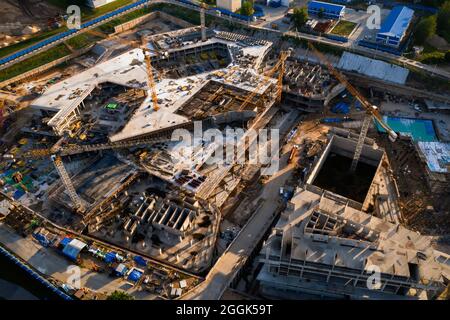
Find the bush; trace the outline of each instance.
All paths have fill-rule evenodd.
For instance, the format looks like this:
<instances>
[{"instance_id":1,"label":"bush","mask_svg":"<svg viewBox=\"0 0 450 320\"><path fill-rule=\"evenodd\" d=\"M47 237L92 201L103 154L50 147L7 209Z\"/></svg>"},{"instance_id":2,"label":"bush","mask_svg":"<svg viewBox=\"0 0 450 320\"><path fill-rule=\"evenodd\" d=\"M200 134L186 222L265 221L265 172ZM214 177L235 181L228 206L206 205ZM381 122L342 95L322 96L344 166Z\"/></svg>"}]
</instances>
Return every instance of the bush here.
<instances>
[{"instance_id":1,"label":"bush","mask_svg":"<svg viewBox=\"0 0 450 320\"><path fill-rule=\"evenodd\" d=\"M123 291L122 291L117 290L113 292L107 297L107 300L134 300L134 298L132 296L127 293Z\"/></svg>"},{"instance_id":2,"label":"bush","mask_svg":"<svg viewBox=\"0 0 450 320\"><path fill-rule=\"evenodd\" d=\"M244 1L242 5L240 10L240 14L245 16L249 16L253 15L254 11L254 10L252 2L248 1Z\"/></svg>"},{"instance_id":3,"label":"bush","mask_svg":"<svg viewBox=\"0 0 450 320\"><path fill-rule=\"evenodd\" d=\"M436 15L432 15L422 19L418 24L415 31L415 43L419 45L421 45L425 44L426 40L433 36L436 32L437 24L437 19Z\"/></svg>"},{"instance_id":4,"label":"bush","mask_svg":"<svg viewBox=\"0 0 450 320\"><path fill-rule=\"evenodd\" d=\"M450 63L450 50L448 50L445 54L445 61Z\"/></svg>"},{"instance_id":5,"label":"bush","mask_svg":"<svg viewBox=\"0 0 450 320\"><path fill-rule=\"evenodd\" d=\"M439 9L439 11L437 15L437 21L438 33L448 41L446 42L450 42L450 0L447 0Z\"/></svg>"},{"instance_id":6,"label":"bush","mask_svg":"<svg viewBox=\"0 0 450 320\"><path fill-rule=\"evenodd\" d=\"M297 29L301 29L305 24L307 22L308 18L307 8L305 7L301 7L303 8L294 8L293 13L292 19L294 23L294 25Z\"/></svg>"}]
</instances>

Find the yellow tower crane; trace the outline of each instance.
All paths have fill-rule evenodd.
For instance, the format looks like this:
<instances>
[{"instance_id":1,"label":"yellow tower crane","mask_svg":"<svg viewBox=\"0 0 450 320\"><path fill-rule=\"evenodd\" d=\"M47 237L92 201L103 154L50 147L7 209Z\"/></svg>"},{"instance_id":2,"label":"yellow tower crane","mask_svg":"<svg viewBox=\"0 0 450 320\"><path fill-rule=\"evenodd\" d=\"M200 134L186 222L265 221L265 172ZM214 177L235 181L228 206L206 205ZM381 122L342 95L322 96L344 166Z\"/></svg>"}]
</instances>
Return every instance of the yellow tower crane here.
<instances>
[{"instance_id":1,"label":"yellow tower crane","mask_svg":"<svg viewBox=\"0 0 450 320\"><path fill-rule=\"evenodd\" d=\"M248 95L246 99L241 106L239 110L243 110L253 99L262 86L266 84L270 77L278 70L279 70L277 85L276 96L277 102L281 102L282 87L282 83L285 67L285 62L290 55L292 50L290 49L285 51L281 51L278 61L273 68L272 68L264 74L265 76L264 80L260 82L252 92Z\"/></svg>"},{"instance_id":2,"label":"yellow tower crane","mask_svg":"<svg viewBox=\"0 0 450 320\"><path fill-rule=\"evenodd\" d=\"M143 51L146 68L146 72L148 77L147 81L148 87L150 92L149 93L152 99L153 104L153 108L156 112L160 108L158 102L157 94L156 89L155 82L153 74L153 68L151 62L151 54L157 52L149 49L145 47L145 36L142 36L140 45L135 43L135 41L125 40L117 37L111 38L121 43L132 46L132 47L141 49ZM86 32L91 34L105 39L109 36L97 31L91 30L87 30Z\"/></svg>"},{"instance_id":3,"label":"yellow tower crane","mask_svg":"<svg viewBox=\"0 0 450 320\"><path fill-rule=\"evenodd\" d=\"M324 63L329 71L339 82L343 84L350 93L359 101L366 111L366 115L364 119L353 157L352 163L350 168L350 172L355 172L363 147L372 118L374 118L387 132L390 140L394 143L398 136L383 120L379 112L377 107L373 105L352 85L348 81L345 76L335 69L325 56L325 55L315 48L313 44L309 42L309 46L323 64Z\"/></svg>"}]
</instances>

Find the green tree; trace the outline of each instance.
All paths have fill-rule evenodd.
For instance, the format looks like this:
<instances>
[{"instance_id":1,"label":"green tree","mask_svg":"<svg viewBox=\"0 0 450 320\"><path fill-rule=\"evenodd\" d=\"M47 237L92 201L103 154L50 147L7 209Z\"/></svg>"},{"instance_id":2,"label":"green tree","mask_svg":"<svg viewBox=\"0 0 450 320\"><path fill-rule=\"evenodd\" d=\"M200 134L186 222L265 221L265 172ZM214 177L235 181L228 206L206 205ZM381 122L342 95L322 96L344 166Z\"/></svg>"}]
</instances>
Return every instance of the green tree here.
<instances>
[{"instance_id":1,"label":"green tree","mask_svg":"<svg viewBox=\"0 0 450 320\"><path fill-rule=\"evenodd\" d=\"M293 13L292 19L294 23L294 25L297 29L301 29L305 24L307 22L308 18L307 8L305 7L301 7L303 8L294 8Z\"/></svg>"},{"instance_id":2,"label":"green tree","mask_svg":"<svg viewBox=\"0 0 450 320\"><path fill-rule=\"evenodd\" d=\"M324 16L324 10L325 12L324 8L321 7L319 10L318 15L319 18L323 18Z\"/></svg>"},{"instance_id":3,"label":"green tree","mask_svg":"<svg viewBox=\"0 0 450 320\"><path fill-rule=\"evenodd\" d=\"M124 291L116 290L110 294L107 298L107 300L134 300L134 298L130 295Z\"/></svg>"},{"instance_id":4,"label":"green tree","mask_svg":"<svg viewBox=\"0 0 450 320\"><path fill-rule=\"evenodd\" d=\"M419 45L423 45L427 39L428 39L433 36L436 32L437 23L437 19L436 15L434 15L422 19L418 24L415 31L415 43Z\"/></svg>"},{"instance_id":5,"label":"green tree","mask_svg":"<svg viewBox=\"0 0 450 320\"><path fill-rule=\"evenodd\" d=\"M254 12L253 3L249 1L244 1L241 7L240 12L241 15L249 16L253 15Z\"/></svg>"},{"instance_id":6,"label":"green tree","mask_svg":"<svg viewBox=\"0 0 450 320\"><path fill-rule=\"evenodd\" d=\"M447 41L448 42L450 42L450 0L448 0L440 7L437 16L437 29L439 34L444 37Z\"/></svg>"},{"instance_id":7,"label":"green tree","mask_svg":"<svg viewBox=\"0 0 450 320\"><path fill-rule=\"evenodd\" d=\"M450 50L448 50L445 54L445 61L450 63Z\"/></svg>"}]
</instances>

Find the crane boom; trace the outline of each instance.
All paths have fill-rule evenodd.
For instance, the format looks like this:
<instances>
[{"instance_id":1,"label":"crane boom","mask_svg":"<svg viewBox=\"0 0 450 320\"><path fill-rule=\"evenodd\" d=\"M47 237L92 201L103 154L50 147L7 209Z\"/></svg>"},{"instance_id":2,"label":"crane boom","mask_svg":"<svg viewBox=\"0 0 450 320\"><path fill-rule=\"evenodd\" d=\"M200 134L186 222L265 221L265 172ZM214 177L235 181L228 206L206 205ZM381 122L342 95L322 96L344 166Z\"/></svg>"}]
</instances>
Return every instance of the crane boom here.
<instances>
[{"instance_id":1,"label":"crane boom","mask_svg":"<svg viewBox=\"0 0 450 320\"><path fill-rule=\"evenodd\" d=\"M157 98L156 88L154 80L153 71L151 64L151 57L150 53L144 50L145 59L146 67L148 78L148 85L150 92L153 104L153 108L155 111L159 110L158 97Z\"/></svg>"},{"instance_id":2,"label":"crane boom","mask_svg":"<svg viewBox=\"0 0 450 320\"><path fill-rule=\"evenodd\" d=\"M345 76L335 69L325 56L318 50L314 46L310 41L308 45L322 62L326 65L329 71L339 82L343 84L350 93L352 95L359 101L366 111L366 115L363 121L360 134L356 145L350 169L350 172L355 172L357 166L363 149L364 143L370 124L372 117L387 131L389 138L393 143L396 139L397 135L383 120L379 112L377 107L373 105L352 85L348 81Z\"/></svg>"},{"instance_id":3,"label":"crane boom","mask_svg":"<svg viewBox=\"0 0 450 320\"><path fill-rule=\"evenodd\" d=\"M284 71L284 65L286 60L290 55L290 50L280 52L280 57L278 61L274 67L265 73L265 77L263 81L258 83L256 87L247 97L239 109L239 110L243 110L252 100L255 96L259 90L268 80L271 75L275 73L276 70L280 69L277 86L277 101L280 102L281 98L282 86L282 82Z\"/></svg>"},{"instance_id":4,"label":"crane boom","mask_svg":"<svg viewBox=\"0 0 450 320\"><path fill-rule=\"evenodd\" d=\"M309 42L308 44L309 46L319 58L320 61L324 63L331 74L336 77L339 82L343 84L350 93L352 95L360 102L367 112L369 112L377 121L389 134L389 138L393 141L397 138L397 134L384 122L379 112L377 107L373 106L353 85L349 83L345 76L335 69L325 56L325 55L315 48L313 44Z\"/></svg>"}]
</instances>

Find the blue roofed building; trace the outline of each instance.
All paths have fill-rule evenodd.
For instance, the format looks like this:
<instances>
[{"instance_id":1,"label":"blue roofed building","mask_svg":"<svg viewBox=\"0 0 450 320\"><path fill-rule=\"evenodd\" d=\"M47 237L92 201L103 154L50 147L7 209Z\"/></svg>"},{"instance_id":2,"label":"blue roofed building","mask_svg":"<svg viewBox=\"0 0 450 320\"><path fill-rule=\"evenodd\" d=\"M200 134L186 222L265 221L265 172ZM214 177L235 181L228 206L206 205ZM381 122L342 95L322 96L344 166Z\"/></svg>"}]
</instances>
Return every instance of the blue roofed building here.
<instances>
[{"instance_id":1,"label":"blue roofed building","mask_svg":"<svg viewBox=\"0 0 450 320\"><path fill-rule=\"evenodd\" d=\"M380 30L377 34L376 39L377 42L386 45L398 48L405 38L407 31L410 26L413 19L414 14L414 10L411 9L405 6L397 6L393 8L388 16L382 24Z\"/></svg>"},{"instance_id":2,"label":"blue roofed building","mask_svg":"<svg viewBox=\"0 0 450 320\"><path fill-rule=\"evenodd\" d=\"M345 6L336 4L318 1L310 1L308 4L308 13L309 15L318 16L322 15L324 17L322 18L332 19L336 19L338 20L344 16L345 10Z\"/></svg>"},{"instance_id":3,"label":"blue roofed building","mask_svg":"<svg viewBox=\"0 0 450 320\"><path fill-rule=\"evenodd\" d=\"M63 250L63 254L72 260L75 261L77 260L80 253L83 249L87 247L87 244L77 239L71 239L65 246Z\"/></svg>"}]
</instances>

